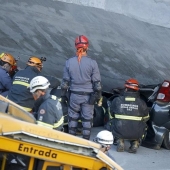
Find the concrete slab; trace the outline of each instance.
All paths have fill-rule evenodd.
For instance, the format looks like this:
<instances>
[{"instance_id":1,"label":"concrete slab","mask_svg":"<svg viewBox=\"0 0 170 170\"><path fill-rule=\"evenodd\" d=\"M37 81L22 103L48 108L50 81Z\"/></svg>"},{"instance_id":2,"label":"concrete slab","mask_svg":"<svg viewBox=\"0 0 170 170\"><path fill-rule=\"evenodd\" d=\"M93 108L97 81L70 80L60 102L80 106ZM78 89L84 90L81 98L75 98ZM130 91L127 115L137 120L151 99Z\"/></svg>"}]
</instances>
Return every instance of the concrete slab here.
<instances>
[{"instance_id":1,"label":"concrete slab","mask_svg":"<svg viewBox=\"0 0 170 170\"><path fill-rule=\"evenodd\" d=\"M15 57L20 56L19 66L23 68L26 62L31 55L35 55L41 57L47 57L47 61L44 65L43 73L52 75L61 79L65 60L75 55L74 42L75 37L80 34L84 34L89 37L90 43L89 56L97 60L102 77L103 89L106 91L111 91L111 89L119 86L123 86L125 80L132 77L138 79L141 84L154 84L159 83L165 79L170 79L170 71L169 58L170 50L169 46L170 42L170 28L160 23L161 20L169 23L169 8L169 4L166 0L138 1L127 0L128 2L122 1L112 1L108 0L104 1L100 0L99 6L95 5L98 1L85 1L78 1L76 0L77 4L72 4L76 1L70 0L70 3L62 2L54 0L29 0L31 1L23 0L0 0L0 52L11 52ZM149 19L144 22L139 20L141 16ZM151 24L151 19L154 19L159 24L155 25ZM102 4L105 5L102 10Z\"/></svg>"}]
</instances>

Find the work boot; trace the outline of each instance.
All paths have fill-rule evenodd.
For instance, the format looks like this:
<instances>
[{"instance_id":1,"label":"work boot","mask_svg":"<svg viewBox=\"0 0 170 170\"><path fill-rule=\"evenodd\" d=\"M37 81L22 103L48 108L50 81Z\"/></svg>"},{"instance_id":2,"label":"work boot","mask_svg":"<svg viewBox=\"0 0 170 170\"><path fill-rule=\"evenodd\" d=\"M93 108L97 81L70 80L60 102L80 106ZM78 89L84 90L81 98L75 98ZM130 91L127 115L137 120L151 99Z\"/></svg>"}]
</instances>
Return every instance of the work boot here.
<instances>
[{"instance_id":1,"label":"work boot","mask_svg":"<svg viewBox=\"0 0 170 170\"><path fill-rule=\"evenodd\" d=\"M117 146L117 152L124 152L124 140L122 139L118 139Z\"/></svg>"},{"instance_id":2,"label":"work boot","mask_svg":"<svg viewBox=\"0 0 170 170\"><path fill-rule=\"evenodd\" d=\"M131 153L136 153L139 146L139 141L131 141L130 144L131 142L131 146L129 148L128 152Z\"/></svg>"}]
</instances>

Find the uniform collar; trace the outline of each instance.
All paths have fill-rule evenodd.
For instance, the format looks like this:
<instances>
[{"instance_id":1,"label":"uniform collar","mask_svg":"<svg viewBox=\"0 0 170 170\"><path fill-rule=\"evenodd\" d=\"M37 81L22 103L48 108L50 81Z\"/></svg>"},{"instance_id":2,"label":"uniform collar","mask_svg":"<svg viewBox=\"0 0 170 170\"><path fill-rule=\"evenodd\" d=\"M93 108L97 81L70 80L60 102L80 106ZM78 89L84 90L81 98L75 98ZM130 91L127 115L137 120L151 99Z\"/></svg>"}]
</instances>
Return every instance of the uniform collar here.
<instances>
[{"instance_id":1,"label":"uniform collar","mask_svg":"<svg viewBox=\"0 0 170 170\"><path fill-rule=\"evenodd\" d=\"M41 73L40 72L36 67L32 66L28 66L24 69L29 69L37 73Z\"/></svg>"}]
</instances>

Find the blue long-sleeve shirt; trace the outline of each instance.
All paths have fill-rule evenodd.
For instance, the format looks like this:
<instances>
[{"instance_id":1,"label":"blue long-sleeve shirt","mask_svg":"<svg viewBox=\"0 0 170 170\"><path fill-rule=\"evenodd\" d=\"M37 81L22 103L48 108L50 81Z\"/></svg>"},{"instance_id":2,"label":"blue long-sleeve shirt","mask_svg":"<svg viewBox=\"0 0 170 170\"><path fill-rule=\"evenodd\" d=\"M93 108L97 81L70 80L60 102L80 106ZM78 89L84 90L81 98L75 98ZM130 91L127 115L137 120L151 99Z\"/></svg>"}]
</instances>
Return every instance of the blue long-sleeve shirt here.
<instances>
[{"instance_id":1,"label":"blue long-sleeve shirt","mask_svg":"<svg viewBox=\"0 0 170 170\"><path fill-rule=\"evenodd\" d=\"M96 61L87 56L83 56L81 59L80 63L78 63L77 56L76 56L67 60L65 64L64 70L63 79L69 82L70 82L70 90L73 91L89 92L93 92L93 82L100 81L101 81L101 78L98 66Z\"/></svg>"},{"instance_id":2,"label":"blue long-sleeve shirt","mask_svg":"<svg viewBox=\"0 0 170 170\"><path fill-rule=\"evenodd\" d=\"M8 92L12 85L12 80L10 76L6 70L4 70L1 66L0 68L0 95L5 96L5 98L8 94Z\"/></svg>"}]
</instances>

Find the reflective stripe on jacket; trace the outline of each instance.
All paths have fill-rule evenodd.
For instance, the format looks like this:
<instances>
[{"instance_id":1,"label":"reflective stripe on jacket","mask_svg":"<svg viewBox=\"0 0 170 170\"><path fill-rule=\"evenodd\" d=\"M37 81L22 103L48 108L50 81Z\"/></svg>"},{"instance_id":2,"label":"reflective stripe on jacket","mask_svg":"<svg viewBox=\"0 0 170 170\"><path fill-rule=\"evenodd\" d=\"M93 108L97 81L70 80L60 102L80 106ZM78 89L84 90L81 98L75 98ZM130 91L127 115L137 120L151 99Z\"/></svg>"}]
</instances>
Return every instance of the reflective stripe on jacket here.
<instances>
[{"instance_id":1,"label":"reflective stripe on jacket","mask_svg":"<svg viewBox=\"0 0 170 170\"><path fill-rule=\"evenodd\" d=\"M149 113L148 115L144 117L130 116L123 115L115 114L115 118L119 119L132 120L141 121L145 119L149 118Z\"/></svg>"}]
</instances>

